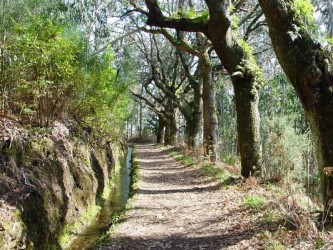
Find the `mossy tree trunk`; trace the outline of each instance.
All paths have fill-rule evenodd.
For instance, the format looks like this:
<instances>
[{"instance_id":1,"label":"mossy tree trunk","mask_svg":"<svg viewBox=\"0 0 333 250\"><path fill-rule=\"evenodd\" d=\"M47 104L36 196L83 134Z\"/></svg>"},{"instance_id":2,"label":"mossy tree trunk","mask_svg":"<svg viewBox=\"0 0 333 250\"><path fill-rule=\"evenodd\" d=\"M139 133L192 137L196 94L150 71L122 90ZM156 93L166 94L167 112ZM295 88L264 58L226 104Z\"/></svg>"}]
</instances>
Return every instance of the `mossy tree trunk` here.
<instances>
[{"instance_id":1,"label":"mossy tree trunk","mask_svg":"<svg viewBox=\"0 0 333 250\"><path fill-rule=\"evenodd\" d=\"M265 15L269 28L269 32L276 55L283 69L297 93L301 101L306 113L311 126L313 138L316 145L317 156L321 177L323 198L326 211L333 211L333 127L333 109L332 105L333 95L333 81L332 62L331 55L323 50L319 44L315 42L307 31L303 22L303 18L296 14L293 1L281 0L259 0L260 5ZM291 36L295 32L299 34L295 37Z\"/></svg>"},{"instance_id":2,"label":"mossy tree trunk","mask_svg":"<svg viewBox=\"0 0 333 250\"><path fill-rule=\"evenodd\" d=\"M173 101L174 100L169 99L167 104L165 108L166 109L165 111L166 125L165 134L164 145L172 145L172 146L176 145L177 131L178 131L177 127L176 112L176 107Z\"/></svg>"},{"instance_id":3,"label":"mossy tree trunk","mask_svg":"<svg viewBox=\"0 0 333 250\"><path fill-rule=\"evenodd\" d=\"M186 123L185 129L186 141L187 146L191 149L194 149L197 145L197 143L196 138L199 132L200 124L201 112L200 108L201 104L201 82L193 79L190 79L190 83L194 93L193 96L193 101L192 101L181 106L179 106L179 110L183 115L185 119ZM192 75L191 78L193 77Z\"/></svg>"},{"instance_id":4,"label":"mossy tree trunk","mask_svg":"<svg viewBox=\"0 0 333 250\"><path fill-rule=\"evenodd\" d=\"M200 113L196 113L198 114L192 114L191 117L185 117L186 122L185 131L186 139L186 143L189 149L194 149L196 146L197 145L196 140L197 134L198 136L200 125L199 127L200 119Z\"/></svg>"},{"instance_id":5,"label":"mossy tree trunk","mask_svg":"<svg viewBox=\"0 0 333 250\"><path fill-rule=\"evenodd\" d=\"M217 138L216 140L217 135L216 128L217 121L215 103L215 96L213 87L212 74L212 67L211 62L207 53L204 53L204 57L199 60L200 70L200 74L202 78L202 83L203 87L202 87L203 117L203 134L204 152L204 156L209 157L211 162L216 162L216 144Z\"/></svg>"},{"instance_id":6,"label":"mossy tree trunk","mask_svg":"<svg viewBox=\"0 0 333 250\"><path fill-rule=\"evenodd\" d=\"M261 164L261 154L260 131L260 119L258 109L258 102L259 100L257 86L255 79L253 82L249 81L244 81L238 78L233 80L233 84L235 92L235 98L237 114L237 119L238 141L239 149L241 157L241 165L242 163L241 176L248 177L253 174L260 170Z\"/></svg>"},{"instance_id":7,"label":"mossy tree trunk","mask_svg":"<svg viewBox=\"0 0 333 250\"><path fill-rule=\"evenodd\" d=\"M229 18L230 8L229 1L222 1L206 0L207 5L210 13L210 20L206 34L212 42L213 46L221 61L224 67L228 72L230 76L234 87L237 115L237 125L238 137L242 167L241 172L242 176L248 177L261 171L262 161L262 151L260 135L260 119L258 106L259 96L258 91L261 72L253 57L250 46L240 39L236 38L232 31L230 17Z\"/></svg>"},{"instance_id":8,"label":"mossy tree trunk","mask_svg":"<svg viewBox=\"0 0 333 250\"><path fill-rule=\"evenodd\" d=\"M164 139L164 132L166 125L166 121L164 117L160 115L158 115L158 125L156 135L156 142L159 144L163 143Z\"/></svg>"},{"instance_id":9,"label":"mossy tree trunk","mask_svg":"<svg viewBox=\"0 0 333 250\"><path fill-rule=\"evenodd\" d=\"M164 141L164 145L170 145L172 146L176 145L177 126L175 119L174 119L168 119L167 124L166 122L165 132Z\"/></svg>"}]
</instances>

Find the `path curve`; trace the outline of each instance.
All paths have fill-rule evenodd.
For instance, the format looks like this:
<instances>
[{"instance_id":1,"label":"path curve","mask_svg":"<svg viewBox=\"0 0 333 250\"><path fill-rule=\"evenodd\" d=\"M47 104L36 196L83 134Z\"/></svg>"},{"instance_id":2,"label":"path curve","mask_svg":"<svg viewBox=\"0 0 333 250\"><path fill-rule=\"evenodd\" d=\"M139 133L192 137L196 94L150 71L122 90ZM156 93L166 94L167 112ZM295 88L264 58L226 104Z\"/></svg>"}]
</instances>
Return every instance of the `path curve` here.
<instances>
[{"instance_id":1,"label":"path curve","mask_svg":"<svg viewBox=\"0 0 333 250\"><path fill-rule=\"evenodd\" d=\"M253 239L262 229L256 227L255 219L250 216L244 216L245 211L241 208L243 195L234 188L222 188L219 182L215 179L206 177L190 167L185 167L151 144L140 144L135 146L140 175L140 179L138 183L139 189L134 198L131 209L127 212L123 223L118 227L114 236L111 241L100 246L99 249L136 249L140 250L159 249L235 249L260 249L260 243Z\"/></svg>"}]
</instances>

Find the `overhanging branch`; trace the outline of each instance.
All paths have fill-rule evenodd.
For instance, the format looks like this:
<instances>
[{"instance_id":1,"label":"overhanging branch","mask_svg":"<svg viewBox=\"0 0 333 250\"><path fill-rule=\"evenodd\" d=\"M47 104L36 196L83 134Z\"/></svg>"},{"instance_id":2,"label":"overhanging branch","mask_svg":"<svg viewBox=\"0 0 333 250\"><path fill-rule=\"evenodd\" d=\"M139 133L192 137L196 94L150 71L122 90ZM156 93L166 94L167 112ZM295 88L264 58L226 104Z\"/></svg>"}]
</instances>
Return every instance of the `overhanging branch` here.
<instances>
[{"instance_id":1,"label":"overhanging branch","mask_svg":"<svg viewBox=\"0 0 333 250\"><path fill-rule=\"evenodd\" d=\"M147 22L148 25L153 26L169 28L177 29L179 30L191 32L201 32L205 33L208 29L208 26L209 20L203 19L200 17L193 18L175 17L165 17L162 12L156 0L145 0L146 5L149 11L149 15L145 15L148 17Z\"/></svg>"}]
</instances>

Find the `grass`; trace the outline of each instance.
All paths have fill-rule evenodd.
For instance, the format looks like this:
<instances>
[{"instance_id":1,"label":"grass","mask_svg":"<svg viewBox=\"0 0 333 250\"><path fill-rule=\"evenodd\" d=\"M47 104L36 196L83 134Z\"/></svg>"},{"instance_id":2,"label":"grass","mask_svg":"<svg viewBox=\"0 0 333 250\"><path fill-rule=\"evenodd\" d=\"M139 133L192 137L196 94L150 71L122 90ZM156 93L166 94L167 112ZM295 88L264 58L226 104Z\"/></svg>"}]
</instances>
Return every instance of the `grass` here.
<instances>
[{"instance_id":1,"label":"grass","mask_svg":"<svg viewBox=\"0 0 333 250\"><path fill-rule=\"evenodd\" d=\"M265 250L282 250L286 249L282 243L278 240L274 238L277 237L275 234L280 234L286 229L282 228L278 230L278 231L273 233L267 230L263 231L260 236L263 246Z\"/></svg>"},{"instance_id":2,"label":"grass","mask_svg":"<svg viewBox=\"0 0 333 250\"><path fill-rule=\"evenodd\" d=\"M169 153L170 156L179 161L184 165L188 166L195 165L195 161L192 157L181 154L179 151L173 151Z\"/></svg>"},{"instance_id":3,"label":"grass","mask_svg":"<svg viewBox=\"0 0 333 250\"><path fill-rule=\"evenodd\" d=\"M275 209L271 208L271 209L266 210L263 215L262 220L261 220L264 225L270 225L277 221L279 217L278 215L278 211Z\"/></svg>"},{"instance_id":4,"label":"grass","mask_svg":"<svg viewBox=\"0 0 333 250\"><path fill-rule=\"evenodd\" d=\"M173 158L178 161L182 163L183 165L192 167L197 170L201 173L206 176L213 177L219 179L222 185L226 186L230 185L234 182L235 178L229 173L225 170L215 164L210 162L206 160L201 160L191 156L183 154L179 148L167 146L160 146L160 149L164 152L168 154ZM228 180L231 179L232 181Z\"/></svg>"},{"instance_id":5,"label":"grass","mask_svg":"<svg viewBox=\"0 0 333 250\"><path fill-rule=\"evenodd\" d=\"M247 207L253 210L258 211L266 202L267 201L264 197L256 195L246 195L243 200L243 204Z\"/></svg>"}]
</instances>

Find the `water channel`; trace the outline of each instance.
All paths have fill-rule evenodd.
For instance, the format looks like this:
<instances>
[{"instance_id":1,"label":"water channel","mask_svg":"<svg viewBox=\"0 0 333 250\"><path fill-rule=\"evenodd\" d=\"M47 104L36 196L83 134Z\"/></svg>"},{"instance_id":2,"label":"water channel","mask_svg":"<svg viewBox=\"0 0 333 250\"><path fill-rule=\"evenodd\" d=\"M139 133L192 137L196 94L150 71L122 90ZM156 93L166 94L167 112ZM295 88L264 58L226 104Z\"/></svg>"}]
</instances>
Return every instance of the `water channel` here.
<instances>
[{"instance_id":1,"label":"water channel","mask_svg":"<svg viewBox=\"0 0 333 250\"><path fill-rule=\"evenodd\" d=\"M68 249L73 250L77 250L92 249L99 237L108 230L111 225L111 218L114 213L119 212L125 209L126 203L129 197L131 185L131 172L132 168L131 164L132 152L132 148L128 146L125 162L115 180L114 185L110 194L103 207L96 217L92 224L85 228L82 233L80 233L72 243Z\"/></svg>"}]
</instances>

